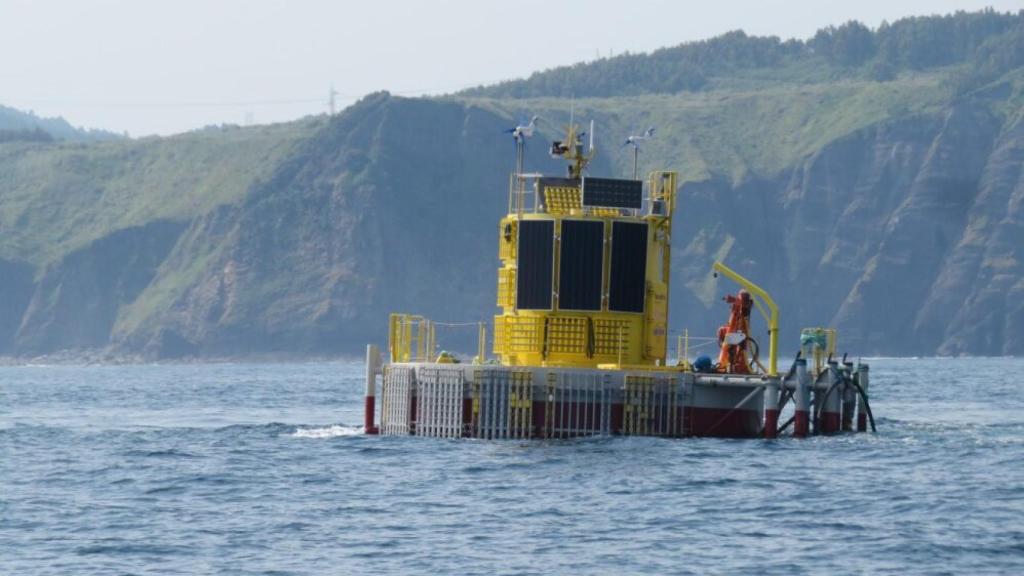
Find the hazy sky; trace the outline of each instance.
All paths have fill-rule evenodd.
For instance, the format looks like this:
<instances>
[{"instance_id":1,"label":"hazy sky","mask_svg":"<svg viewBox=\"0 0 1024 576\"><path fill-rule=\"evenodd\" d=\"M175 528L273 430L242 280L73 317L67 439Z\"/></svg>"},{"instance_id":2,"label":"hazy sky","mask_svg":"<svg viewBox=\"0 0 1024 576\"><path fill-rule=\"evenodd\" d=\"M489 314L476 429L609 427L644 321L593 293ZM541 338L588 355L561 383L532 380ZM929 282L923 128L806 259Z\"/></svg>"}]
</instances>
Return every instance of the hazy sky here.
<instances>
[{"instance_id":1,"label":"hazy sky","mask_svg":"<svg viewBox=\"0 0 1024 576\"><path fill-rule=\"evenodd\" d=\"M1024 9L1024 0L844 0L717 0L712 2L569 0L555 1L396 1L256 0L93 1L0 0L0 103L49 116L62 115L74 124L142 135L174 133L214 123L274 122L325 111L332 82L338 92L339 108L370 91L385 89L401 94L443 93L464 87L527 75L533 71L625 51L645 51L741 29L751 34L806 38L823 26L857 18L871 26L900 17L992 7L1003 12Z\"/></svg>"}]
</instances>

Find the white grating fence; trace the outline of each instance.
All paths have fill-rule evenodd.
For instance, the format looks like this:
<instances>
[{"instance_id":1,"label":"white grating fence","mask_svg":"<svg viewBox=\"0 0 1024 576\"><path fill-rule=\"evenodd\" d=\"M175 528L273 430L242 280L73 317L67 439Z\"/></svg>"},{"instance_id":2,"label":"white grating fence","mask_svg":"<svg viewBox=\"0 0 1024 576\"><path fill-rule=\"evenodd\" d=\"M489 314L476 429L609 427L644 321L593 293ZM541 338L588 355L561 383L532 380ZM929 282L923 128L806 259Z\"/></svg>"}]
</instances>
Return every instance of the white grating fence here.
<instances>
[{"instance_id":1,"label":"white grating fence","mask_svg":"<svg viewBox=\"0 0 1024 576\"><path fill-rule=\"evenodd\" d=\"M481 370L474 373L472 390L473 398L473 432L475 437L485 439L521 439L533 437L533 374L529 370L498 370Z\"/></svg>"},{"instance_id":2,"label":"white grating fence","mask_svg":"<svg viewBox=\"0 0 1024 576\"><path fill-rule=\"evenodd\" d=\"M545 422L545 438L567 438L591 435L609 435L611 431L611 408L613 401L613 388L608 376L599 374L548 374Z\"/></svg>"},{"instance_id":3,"label":"white grating fence","mask_svg":"<svg viewBox=\"0 0 1024 576\"><path fill-rule=\"evenodd\" d=\"M415 380L415 373L413 367L397 366L385 366L382 388L381 422L380 433L384 435L408 435L410 431L412 394Z\"/></svg>"},{"instance_id":4,"label":"white grating fence","mask_svg":"<svg viewBox=\"0 0 1024 576\"><path fill-rule=\"evenodd\" d=\"M681 436L684 430L683 421L682 398L674 378L645 375L626 375L623 393L623 424L622 433L628 435L659 436Z\"/></svg>"},{"instance_id":5,"label":"white grating fence","mask_svg":"<svg viewBox=\"0 0 1024 576\"><path fill-rule=\"evenodd\" d=\"M457 438L462 437L463 431L464 380L462 369L456 368L421 367L418 374L417 387L417 404L416 435L432 437Z\"/></svg>"}]
</instances>

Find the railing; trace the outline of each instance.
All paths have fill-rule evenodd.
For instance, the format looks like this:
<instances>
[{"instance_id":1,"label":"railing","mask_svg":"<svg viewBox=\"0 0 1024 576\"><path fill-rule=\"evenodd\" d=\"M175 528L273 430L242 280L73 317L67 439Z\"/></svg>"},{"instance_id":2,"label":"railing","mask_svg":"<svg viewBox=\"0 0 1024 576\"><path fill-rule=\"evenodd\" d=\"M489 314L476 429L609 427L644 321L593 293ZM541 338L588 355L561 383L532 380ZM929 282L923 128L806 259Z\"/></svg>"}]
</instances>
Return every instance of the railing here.
<instances>
[{"instance_id":1,"label":"railing","mask_svg":"<svg viewBox=\"0 0 1024 576\"><path fill-rule=\"evenodd\" d=\"M536 213L541 205L537 182L544 175L537 173L514 173L510 175L508 209L508 214L515 214L520 215L525 212ZM532 197L532 206L527 202L530 197ZM532 182L532 185L528 186L527 182Z\"/></svg>"},{"instance_id":2,"label":"railing","mask_svg":"<svg viewBox=\"0 0 1024 576\"><path fill-rule=\"evenodd\" d=\"M538 173L510 173L508 199L508 214L538 213L567 214L604 217L621 216L637 217L646 216L655 216L670 217L674 210L676 179L675 172L651 172L648 179L644 184L647 192L644 196L645 207L640 209L602 207L582 205L583 180L578 187L556 187L541 191L539 181L545 175Z\"/></svg>"},{"instance_id":3,"label":"railing","mask_svg":"<svg viewBox=\"0 0 1024 576\"><path fill-rule=\"evenodd\" d=\"M435 357L435 328L431 321L421 316L416 315L392 313L389 318L389 356L391 362L429 362Z\"/></svg>"}]
</instances>

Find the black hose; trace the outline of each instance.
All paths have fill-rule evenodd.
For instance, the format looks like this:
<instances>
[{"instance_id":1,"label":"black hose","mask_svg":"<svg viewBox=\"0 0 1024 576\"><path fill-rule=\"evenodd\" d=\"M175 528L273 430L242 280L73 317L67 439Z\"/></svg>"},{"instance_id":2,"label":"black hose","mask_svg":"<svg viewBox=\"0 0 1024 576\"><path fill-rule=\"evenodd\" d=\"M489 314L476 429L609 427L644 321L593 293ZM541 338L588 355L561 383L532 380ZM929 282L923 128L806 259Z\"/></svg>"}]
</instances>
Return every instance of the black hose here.
<instances>
[{"instance_id":1,"label":"black hose","mask_svg":"<svg viewBox=\"0 0 1024 576\"><path fill-rule=\"evenodd\" d=\"M760 366L759 357L759 346L758 342L754 339L748 336L745 339L742 345L746 348L748 342L754 344L754 350L750 359L748 363L749 364L748 368L751 374L755 373L754 372L753 367L756 365ZM763 366L761 366L762 370L763 372Z\"/></svg>"},{"instance_id":2,"label":"black hose","mask_svg":"<svg viewBox=\"0 0 1024 576\"><path fill-rule=\"evenodd\" d=\"M848 380L857 389L864 404L865 409L869 418L873 432L878 433L873 416L866 394L858 383L852 378ZM820 420L821 410L826 403L830 395L838 385L846 380L845 378L840 378L829 387L820 405L816 407L816 412L814 420L816 427L820 427Z\"/></svg>"},{"instance_id":3,"label":"black hose","mask_svg":"<svg viewBox=\"0 0 1024 576\"><path fill-rule=\"evenodd\" d=\"M785 431L795 420L795 414L781 426L777 428L776 436Z\"/></svg>"},{"instance_id":4,"label":"black hose","mask_svg":"<svg viewBox=\"0 0 1024 576\"><path fill-rule=\"evenodd\" d=\"M864 404L864 408L866 411L869 418L872 430L873 433L877 433L877 430L871 409L868 401L867 396L863 389L858 382L854 381L853 384L857 389Z\"/></svg>"},{"instance_id":5,"label":"black hose","mask_svg":"<svg viewBox=\"0 0 1024 576\"><path fill-rule=\"evenodd\" d=\"M843 380L840 378L835 382L827 389L822 401L818 407L816 418L820 419L822 413L832 393L839 385L843 383Z\"/></svg>"},{"instance_id":6,"label":"black hose","mask_svg":"<svg viewBox=\"0 0 1024 576\"><path fill-rule=\"evenodd\" d=\"M795 373L797 362L801 357L803 351L799 349L794 358L794 360L791 366L783 380L789 379Z\"/></svg>"},{"instance_id":7,"label":"black hose","mask_svg":"<svg viewBox=\"0 0 1024 576\"><path fill-rule=\"evenodd\" d=\"M828 388L820 404L816 402L814 419L815 425L815 432L817 433L820 423L821 412L827 402L830 395L837 386L845 380L840 377ZM821 373L823 375L831 372L832 368L828 368L830 369Z\"/></svg>"},{"instance_id":8,"label":"black hose","mask_svg":"<svg viewBox=\"0 0 1024 576\"><path fill-rule=\"evenodd\" d=\"M785 405L794 395L796 391L794 388L789 390L784 390L780 395L778 403L778 411L781 412ZM782 378L781 382L788 380L794 375L796 369L797 361L800 359L802 351L798 351L790 368L786 375Z\"/></svg>"},{"instance_id":9,"label":"black hose","mask_svg":"<svg viewBox=\"0 0 1024 576\"><path fill-rule=\"evenodd\" d=\"M780 395L779 400L777 406L777 410L781 413L783 409L788 402L795 394L795 390L786 390Z\"/></svg>"}]
</instances>

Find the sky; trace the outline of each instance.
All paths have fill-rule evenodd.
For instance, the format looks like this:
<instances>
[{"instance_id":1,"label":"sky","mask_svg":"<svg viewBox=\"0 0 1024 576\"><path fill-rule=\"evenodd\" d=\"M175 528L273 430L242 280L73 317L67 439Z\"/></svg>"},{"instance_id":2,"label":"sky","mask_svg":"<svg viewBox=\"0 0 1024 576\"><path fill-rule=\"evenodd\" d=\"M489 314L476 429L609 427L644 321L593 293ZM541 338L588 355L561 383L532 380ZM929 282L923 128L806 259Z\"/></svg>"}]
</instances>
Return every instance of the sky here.
<instances>
[{"instance_id":1,"label":"sky","mask_svg":"<svg viewBox=\"0 0 1024 576\"><path fill-rule=\"evenodd\" d=\"M644 0L535 1L437 0L433 1L225 0L0 0L0 103L44 116L62 116L74 125L128 133L134 136L177 133L213 124L258 124L283 121L328 111L328 95L333 85L338 109L373 91L385 89L400 95L438 94L523 76L539 70L625 52L643 52L741 29L750 34L806 39L821 27L856 19L872 27L903 17L985 8L1015 12L1024 8L1024 0L845 0L719 0L712 2Z\"/></svg>"}]
</instances>

